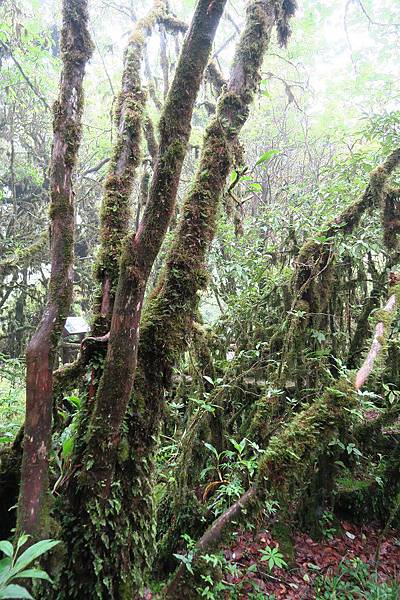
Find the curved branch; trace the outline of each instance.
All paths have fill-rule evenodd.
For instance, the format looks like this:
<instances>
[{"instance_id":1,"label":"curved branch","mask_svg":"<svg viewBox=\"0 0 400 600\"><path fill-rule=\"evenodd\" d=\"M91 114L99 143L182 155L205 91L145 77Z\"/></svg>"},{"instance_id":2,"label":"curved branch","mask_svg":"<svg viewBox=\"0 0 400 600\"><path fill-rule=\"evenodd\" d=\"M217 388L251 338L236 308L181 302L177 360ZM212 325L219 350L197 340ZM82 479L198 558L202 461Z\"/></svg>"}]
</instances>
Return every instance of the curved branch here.
<instances>
[{"instance_id":1,"label":"curved branch","mask_svg":"<svg viewBox=\"0 0 400 600\"><path fill-rule=\"evenodd\" d=\"M385 306L379 313L380 320L376 324L373 338L369 352L363 364L356 374L355 385L356 390L361 389L372 372L376 360L383 348L388 334L388 330L392 322L394 313L398 306L398 301L396 293L392 293L389 298ZM396 275L396 284L400 279L398 281Z\"/></svg>"}]
</instances>

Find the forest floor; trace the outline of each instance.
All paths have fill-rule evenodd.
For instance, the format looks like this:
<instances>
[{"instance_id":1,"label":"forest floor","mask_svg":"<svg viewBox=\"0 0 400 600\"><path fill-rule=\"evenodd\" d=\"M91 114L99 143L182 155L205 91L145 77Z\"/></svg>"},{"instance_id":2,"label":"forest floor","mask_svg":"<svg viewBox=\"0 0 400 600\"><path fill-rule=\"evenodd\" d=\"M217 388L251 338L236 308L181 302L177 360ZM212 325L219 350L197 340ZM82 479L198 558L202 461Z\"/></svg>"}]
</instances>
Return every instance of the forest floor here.
<instances>
[{"instance_id":1,"label":"forest floor","mask_svg":"<svg viewBox=\"0 0 400 600\"><path fill-rule=\"evenodd\" d=\"M384 540L380 540L382 529L372 526L359 527L347 522L341 522L341 528L337 530L328 530L323 541L314 541L305 534L299 533L295 535L294 562L285 568L270 567L265 557L270 555L269 548L276 548L277 544L266 529L255 536L251 531L238 534L235 544L224 550L225 558L231 565L235 564L237 572L226 576L225 580L233 589L240 590L238 597L243 600L252 599L300 600L329 599L370 599L395 600L400 598L400 531L390 531ZM379 559L376 563L376 555L379 546Z\"/></svg>"}]
</instances>

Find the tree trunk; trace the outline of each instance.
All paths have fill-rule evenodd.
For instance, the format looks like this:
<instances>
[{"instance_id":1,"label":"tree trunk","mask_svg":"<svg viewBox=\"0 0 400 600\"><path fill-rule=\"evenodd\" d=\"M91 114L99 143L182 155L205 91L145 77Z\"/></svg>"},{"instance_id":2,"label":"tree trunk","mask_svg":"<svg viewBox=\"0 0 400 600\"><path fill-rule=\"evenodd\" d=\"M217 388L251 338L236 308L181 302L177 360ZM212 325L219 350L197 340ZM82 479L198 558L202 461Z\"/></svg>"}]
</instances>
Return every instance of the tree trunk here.
<instances>
[{"instance_id":1,"label":"tree trunk","mask_svg":"<svg viewBox=\"0 0 400 600\"><path fill-rule=\"evenodd\" d=\"M90 421L84 460L88 477L88 494L95 496L99 493L105 499L109 494L120 438L120 431L131 393L135 374L139 339L139 325L146 285L153 264L168 228L173 211L182 166L191 129L191 119L195 101L211 49L215 34L226 0L199 0L190 29L186 37L173 81L167 97L160 125L160 139L159 152L143 218L135 235L129 236L124 240L119 279L111 325L108 350L92 416Z\"/></svg>"},{"instance_id":2,"label":"tree trunk","mask_svg":"<svg viewBox=\"0 0 400 600\"><path fill-rule=\"evenodd\" d=\"M145 288L150 271L166 232L173 212L180 174L190 134L192 113L197 94L209 56L217 26L226 0L199 0L191 26L187 34L177 68L166 101L159 128L160 141L157 159L143 219L136 233L126 237L123 244L118 287L115 299L106 359L92 414L89 408L89 425L85 435L77 439L78 450L74 456L68 488L60 502L60 514L63 525L63 537L69 550L60 586L64 598L132 598L138 596L151 561L150 556L153 550L152 522L146 520L151 511L147 510L141 514L141 526L138 530L136 519L141 506L152 502L152 493L143 487L140 500L135 503L130 502L131 494L126 495L120 479L113 477L116 462L122 466L124 483L128 489L140 481L130 463L125 470L124 460L129 448L121 428L130 396L135 372L141 310ZM89 558L83 565L81 558L83 554ZM138 460L141 465L140 448Z\"/></svg>"},{"instance_id":3,"label":"tree trunk","mask_svg":"<svg viewBox=\"0 0 400 600\"><path fill-rule=\"evenodd\" d=\"M311 405L297 414L292 420L283 427L281 432L272 438L260 460L258 474L254 485L235 503L213 523L201 538L195 548L195 558L192 562L194 577L189 573L183 564L178 568L174 577L165 589L165 596L172 599L178 596L189 597L196 575L197 557L208 550L218 546L224 533L231 527L233 519L237 520L245 508L249 519L249 511L259 511L267 499L277 500L279 504L279 514L289 523L312 477L317 462L332 440L337 437L340 431L347 430L352 424L352 411L358 404L356 392L364 384L374 367L375 360L384 347L384 342L390 334L392 324L399 308L400 290L400 276L394 274L391 279L393 285L387 304L378 314L376 327L370 350L363 366L357 373L352 382L345 376L336 383L335 388L329 388Z\"/></svg>"},{"instance_id":4,"label":"tree trunk","mask_svg":"<svg viewBox=\"0 0 400 600\"><path fill-rule=\"evenodd\" d=\"M63 62L59 98L54 107L54 135L52 152L50 185L51 193L50 215L51 223L51 270L48 300L43 317L28 346L27 352L26 409L25 430L17 529L31 535L32 539L46 535L46 499L48 484L48 465L51 442L53 383L53 370L57 345L71 304L73 285L74 198L72 186L72 174L75 164L81 136L81 120L83 108L83 95L82 84L86 63L91 55L92 47L87 27L88 15L86 1L63 0L62 54Z\"/></svg>"},{"instance_id":5,"label":"tree trunk","mask_svg":"<svg viewBox=\"0 0 400 600\"><path fill-rule=\"evenodd\" d=\"M136 172L141 156L140 148L145 111L146 95L142 88L140 73L141 65L146 46L146 42L154 26L167 9L167 3L163 0L155 0L152 8L148 15L138 21L128 43L124 58L124 69L122 79L122 88L119 94L116 112L117 137L106 181L100 216L100 250L96 266L96 275L99 286L95 303L93 325L94 336L101 336L109 332L118 281L122 242L132 226L132 216L130 206L130 199Z\"/></svg>"},{"instance_id":6,"label":"tree trunk","mask_svg":"<svg viewBox=\"0 0 400 600\"><path fill-rule=\"evenodd\" d=\"M162 413L165 389L169 387L172 368L178 356L184 351L193 320L198 309L199 293L207 284L206 256L215 231L216 219L220 198L234 160L240 131L248 116L249 108L257 89L261 64L275 24L280 23L279 3L275 6L269 2L257 1L248 3L246 25L235 55L229 83L218 100L217 111L206 131L201 159L192 188L185 200L180 221L164 269L145 309L143 316L139 352L138 372L133 395L125 425L129 453L120 470L126 500L133 508L134 530L140 532L140 539L149 539L153 533L148 524L154 521L152 497L154 456ZM136 483L130 486L126 473L130 473Z\"/></svg>"}]
</instances>

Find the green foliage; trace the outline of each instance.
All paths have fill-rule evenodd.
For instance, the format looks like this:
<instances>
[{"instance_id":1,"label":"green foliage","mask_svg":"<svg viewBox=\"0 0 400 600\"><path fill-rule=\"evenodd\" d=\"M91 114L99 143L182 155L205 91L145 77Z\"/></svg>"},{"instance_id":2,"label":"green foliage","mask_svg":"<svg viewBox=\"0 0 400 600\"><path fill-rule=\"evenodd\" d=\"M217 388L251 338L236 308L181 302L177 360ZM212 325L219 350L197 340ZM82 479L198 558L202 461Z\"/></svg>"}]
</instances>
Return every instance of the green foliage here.
<instances>
[{"instance_id":1,"label":"green foliage","mask_svg":"<svg viewBox=\"0 0 400 600\"><path fill-rule=\"evenodd\" d=\"M42 540L30 546L25 550L21 552L21 550L29 540L28 536L22 535L18 540L15 547L8 541L0 541L0 551L6 556L0 562L0 599L19 598L33 599L31 595L26 588L14 582L22 579L39 580L47 581L51 583L51 580L46 572L38 568L29 566L35 561L56 546L60 542L52 540Z\"/></svg>"},{"instance_id":2,"label":"green foliage","mask_svg":"<svg viewBox=\"0 0 400 600\"><path fill-rule=\"evenodd\" d=\"M217 516L226 510L234 501L238 499L253 481L257 471L260 457L264 451L255 443L245 437L239 442L230 437L229 442L234 449L228 449L219 453L213 445L203 441L205 447L211 452L212 456L211 464L207 465L202 471L199 478L204 481L209 478L210 474L215 473L218 478L217 482L211 482L206 486L205 495L208 496L208 490L217 489L210 497L209 506L210 510Z\"/></svg>"},{"instance_id":3,"label":"green foliage","mask_svg":"<svg viewBox=\"0 0 400 600\"><path fill-rule=\"evenodd\" d=\"M17 359L12 359L0 354L0 445L6 443L12 442L23 421L24 409L24 366L21 360Z\"/></svg>"},{"instance_id":4,"label":"green foliage","mask_svg":"<svg viewBox=\"0 0 400 600\"><path fill-rule=\"evenodd\" d=\"M368 567L365 563L358 558L352 560L343 561L340 566L339 572L334 575L318 576L315 581L316 600L332 599L341 600L395 600L399 597L400 589L399 585L395 581L380 583L375 572Z\"/></svg>"},{"instance_id":5,"label":"green foliage","mask_svg":"<svg viewBox=\"0 0 400 600\"><path fill-rule=\"evenodd\" d=\"M325 510L319 520L321 532L325 539L330 540L334 538L337 533L337 529L335 526L335 517L331 511Z\"/></svg>"},{"instance_id":6,"label":"green foliage","mask_svg":"<svg viewBox=\"0 0 400 600\"><path fill-rule=\"evenodd\" d=\"M138 537L134 524L150 532L153 526L142 515L151 512L153 487L157 500L165 497L165 487L180 480L180 454L192 432L187 425L202 420L200 434L193 428L199 447L200 467L192 457L187 468L195 473L188 492L205 491L203 506L208 516L219 516L255 481L262 463L261 486L279 485L282 475L291 472L296 479L294 489L282 489L290 499L302 494L315 471L317 455L325 448L324 432L332 436L326 452L340 471L337 481L340 489L367 489L371 482L385 490L386 445L390 438L375 432L377 447L372 449L355 437L369 410L383 416L388 406L397 407L399 392L400 321L395 321L387 365L356 398L336 385L338 378L348 377L348 349L376 279L390 269L388 253L383 244L379 211L364 215L357 230L346 236L340 229L332 246L333 280L326 308L296 304L292 286L298 251L306 238L321 249L333 241L319 229L362 193L372 169L400 142L400 112L387 101L399 95L396 58L398 7L389 0L378 3L347 3L344 29L342 4L306 0L294 23L295 33L288 53L271 51L259 85L260 95L242 136L244 155L238 158L230 179L235 195L226 200L226 214L219 215L218 232L208 264L210 290L197 293L204 321L213 325L216 347L210 347L211 363L217 374L199 368L192 356L168 356L170 363L179 362L171 385L156 360L150 362L162 397L166 387L167 405L160 439L153 428L148 435L156 451L157 481L151 480L151 459L137 470L134 454L143 452L144 443L133 446L139 432L145 432L157 411L150 401L145 421L134 422L131 440L125 422L118 457L126 484L116 476L109 507L90 506L90 526L82 533L78 514L71 525L71 535L91 548L91 558L102 585L111 586L111 577L91 541L91 533L106 528L103 540L113 562L120 548L131 546L140 553L152 545L152 535ZM1 49L2 94L1 109L6 118L0 139L0 255L17 257L17 274L4 282L14 289L7 300L1 290L0 345L7 350L12 347L18 302L24 300L25 334L10 354L21 355L31 327L39 320L45 294L48 259L43 249L28 267L29 285L21 283L21 263L28 241L47 229L46 213L51 116L40 97L50 106L55 95L59 63L54 3L49 0L0 2L0 39L10 50ZM75 188L77 209L76 311L85 315L93 288L92 259L98 244L99 198L106 167L87 172L112 154L109 116L120 75L121 52L128 14L116 3L97 3L92 21L97 47L86 82L88 97L83 142ZM0 356L0 444L11 442L23 419L23 364ZM64 397L60 427L53 437L51 478L62 480L76 444L85 444L85 427L76 435L79 418L87 409L79 394ZM301 324L311 321L291 350L296 359L282 378L282 341L293 318ZM187 153L182 189L194 171L200 138L207 124L204 106L194 112L192 142L197 154ZM239 593L214 576L202 574L201 596L212 599ZM105 184L118 198L124 192L127 205L135 206L137 190L110 180ZM176 300L187 310L184 280L178 279L164 310L169 311ZM112 224L129 225L128 213L111 202L107 216ZM261 403L266 408L256 426L263 443L257 446L248 427ZM148 90L160 77L157 53L150 53ZM374 322L367 319L355 363L359 362ZM263 502L272 510L285 510L285 498L266 497ZM243 212L243 233L238 235L228 210ZM331 514L324 513L320 523L327 538L334 534ZM227 567L217 555L205 555L203 563L219 570ZM137 481L141 482L139 503L123 502ZM190 344L190 325L185 319L176 337ZM188 19L194 1L175 3L180 15ZM187 553L174 555L190 570L192 546ZM13 219L12 178L17 187L17 219ZM216 430L220 422L228 432L219 447ZM223 43L232 26L228 18L219 31ZM218 55L222 68L228 65L230 46ZM202 104L214 100L205 85ZM118 251L112 265L114 278L118 277ZM9 50L22 67L32 87L12 60ZM155 122L160 118L152 104L148 109ZM171 342L160 334L159 349ZM206 181L211 170L203 170L199 183ZM175 61L170 43L170 76ZM103 364L92 362L92 367L100 373ZM326 32L336 31L335 44ZM319 271L315 277L316 288L321 284ZM134 466L124 471L128 457ZM116 33L106 25L113 19ZM160 90L154 89L155 98L161 100ZM289 421L285 435L278 435ZM398 174L390 182L399 185ZM152 275L160 271L160 259ZM89 381L80 382L86 392Z\"/></svg>"},{"instance_id":7,"label":"green foliage","mask_svg":"<svg viewBox=\"0 0 400 600\"><path fill-rule=\"evenodd\" d=\"M261 164L266 162L279 153L279 151L274 149L272 149L263 153L258 159L255 164L257 166Z\"/></svg>"},{"instance_id":8,"label":"green foliage","mask_svg":"<svg viewBox=\"0 0 400 600\"><path fill-rule=\"evenodd\" d=\"M195 558L194 549L195 542L187 535L183 536L187 544L188 550L187 555L173 555L184 565L188 571L201 584L196 586L196 591L199 597L209 600L218 600L226 596L233 600L240 600L244 594L250 600L274 600L274 594L266 596L261 592L257 582L248 576L258 571L256 564L249 565L242 573L238 564L227 560L222 552L204 553ZM266 551L271 550L274 563L270 569L276 567L281 568L286 565L277 549L271 549L267 546Z\"/></svg>"},{"instance_id":9,"label":"green foliage","mask_svg":"<svg viewBox=\"0 0 400 600\"><path fill-rule=\"evenodd\" d=\"M275 567L279 568L283 568L287 566L287 564L284 559L283 554L280 552L278 547L273 547L267 546L260 551L261 555L261 561L268 561L268 567L271 572Z\"/></svg>"}]
</instances>

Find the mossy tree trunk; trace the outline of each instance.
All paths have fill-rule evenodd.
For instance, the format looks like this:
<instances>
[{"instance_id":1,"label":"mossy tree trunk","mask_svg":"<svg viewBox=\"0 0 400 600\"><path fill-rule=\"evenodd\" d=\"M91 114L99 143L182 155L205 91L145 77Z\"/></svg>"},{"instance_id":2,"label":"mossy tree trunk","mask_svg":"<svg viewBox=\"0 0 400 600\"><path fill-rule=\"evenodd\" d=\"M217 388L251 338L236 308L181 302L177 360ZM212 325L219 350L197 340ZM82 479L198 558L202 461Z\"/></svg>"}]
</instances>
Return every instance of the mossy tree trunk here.
<instances>
[{"instance_id":1,"label":"mossy tree trunk","mask_svg":"<svg viewBox=\"0 0 400 600\"><path fill-rule=\"evenodd\" d=\"M132 473L135 485L126 487L124 494L134 508L135 529L141 537L148 538L151 534L147 524L153 522L152 490L154 453L162 414L165 390L170 386L172 369L178 357L183 351L198 309L199 293L207 284L206 256L214 234L220 198L235 158L239 134L249 114L249 108L257 89L260 68L275 24L285 40L288 34L287 21L293 12L294 5L284 13L283 3L250 1L247 8L245 28L237 48L229 81L218 101L216 113L206 131L201 158L192 188L185 200L182 213L164 269L144 311L141 327L137 377L125 425L129 454L121 468ZM180 506L184 513L187 507Z\"/></svg>"},{"instance_id":2,"label":"mossy tree trunk","mask_svg":"<svg viewBox=\"0 0 400 600\"><path fill-rule=\"evenodd\" d=\"M353 335L350 342L349 346L347 362L347 366L350 370L356 367L359 357L363 350L365 342L370 332L369 318L372 311L378 307L385 288L386 280L386 268L380 273L376 273L371 270L371 276L373 280L373 286L370 294L365 299L362 306L361 313L359 318Z\"/></svg>"},{"instance_id":3,"label":"mossy tree trunk","mask_svg":"<svg viewBox=\"0 0 400 600\"><path fill-rule=\"evenodd\" d=\"M371 210L382 209L387 195L391 193L388 182L390 176L400 163L400 149L395 149L382 164L371 172L369 182L362 196L343 211L320 231L318 238L324 238L323 243L318 239L308 239L300 249L296 259L292 284L293 292L293 300L280 360L280 366L276 378L276 388L285 389L288 379L294 378L300 392L301 386L301 379L306 369L304 362L304 351L310 338L309 332L315 325L313 319L325 310L331 292L332 276L332 266L335 256L335 243L339 235L346 235L355 230L364 214ZM271 420L282 416L285 408L285 394L271 397L266 396L257 403L250 428L250 436L261 444L265 443L271 429Z\"/></svg>"},{"instance_id":4,"label":"mossy tree trunk","mask_svg":"<svg viewBox=\"0 0 400 600\"><path fill-rule=\"evenodd\" d=\"M122 242L132 227L132 219L130 200L137 168L140 163L141 154L140 147L143 128L148 141L150 136L149 149L154 151L156 143L149 118L145 116L146 95L142 88L140 73L141 65L146 47L147 40L156 24L167 12L167 3L163 0L154 0L152 9L146 16L138 21L130 38L124 56L124 67L121 90L118 97L115 117L117 137L113 150L102 202L100 218L100 249L96 265L96 275L99 287L95 301L93 325L93 335L104 336L109 332L118 281Z\"/></svg>"},{"instance_id":5,"label":"mossy tree trunk","mask_svg":"<svg viewBox=\"0 0 400 600\"><path fill-rule=\"evenodd\" d=\"M111 325L106 359L87 436L87 447L84 458L88 479L87 497L99 494L105 499L109 494L120 438L120 431L131 393L135 374L139 339L139 326L146 284L152 267L168 228L172 216L183 162L191 129L191 119L195 101L209 56L215 34L226 0L199 0L191 26L186 36L173 81L168 94L160 123L160 145L148 199L142 220L136 233L125 238L122 252L119 277Z\"/></svg>"},{"instance_id":6,"label":"mossy tree trunk","mask_svg":"<svg viewBox=\"0 0 400 600\"><path fill-rule=\"evenodd\" d=\"M53 399L53 372L57 345L72 302L73 275L74 196L72 186L72 174L75 164L81 136L81 121L83 106L83 94L82 85L86 63L92 54L92 46L87 27L87 1L63 0L63 23L61 43L63 64L59 96L54 108L54 135L51 162L50 190L51 196L50 212L51 230L50 238L51 256L51 269L48 300L42 319L28 346L27 352L26 411L23 458L22 462L20 496L18 506L18 530L31 535L32 539L46 535L45 513L48 488L48 467L51 438Z\"/></svg>"},{"instance_id":7,"label":"mossy tree trunk","mask_svg":"<svg viewBox=\"0 0 400 600\"><path fill-rule=\"evenodd\" d=\"M125 494L125 490L136 484L135 469L125 468L124 457L129 450L126 446L123 423L134 380L142 303L147 280L172 216L183 162L191 130L191 119L195 101L209 56L215 34L226 0L199 0L187 34L160 121L158 152L143 218L136 232L128 235L121 245L121 230L115 234L116 245L115 266L118 266L119 247L121 258L107 350L103 372L93 407L86 406L87 417L73 457L72 475L59 506L63 531L62 536L69 550L60 585L61 597L76 598L132 598L138 595L149 567L153 541L151 522L146 522L148 511L141 514L142 524L138 529L136 519L138 507L152 501L152 496L144 486L136 503L131 502L131 494ZM137 51L134 58L135 69L129 76L139 78L139 59ZM121 477L113 475L117 461L122 467ZM81 555L87 555L87 561L83 565ZM139 44L140 37L135 34L133 39ZM131 457L141 463L140 447L139 458ZM106 237L103 243L106 252Z\"/></svg>"}]
</instances>

